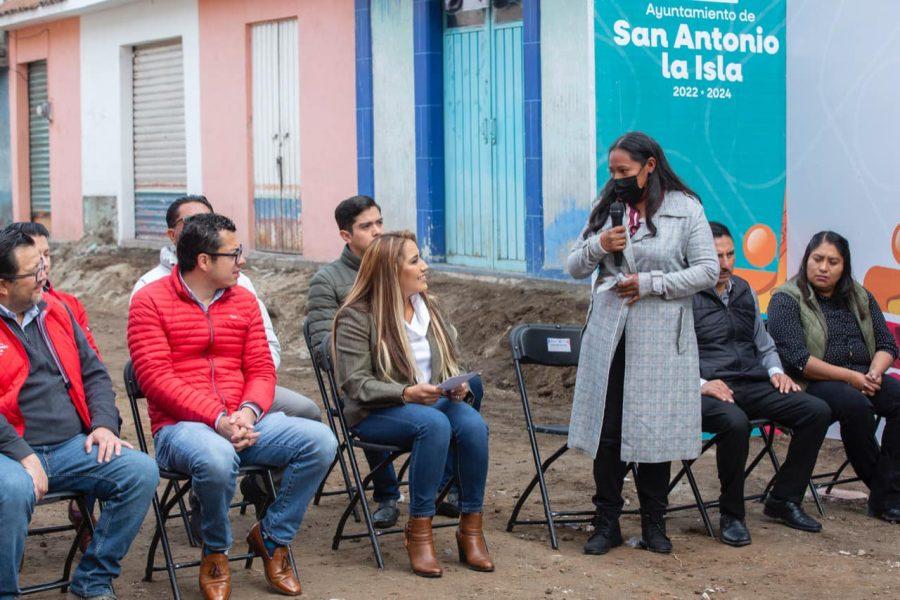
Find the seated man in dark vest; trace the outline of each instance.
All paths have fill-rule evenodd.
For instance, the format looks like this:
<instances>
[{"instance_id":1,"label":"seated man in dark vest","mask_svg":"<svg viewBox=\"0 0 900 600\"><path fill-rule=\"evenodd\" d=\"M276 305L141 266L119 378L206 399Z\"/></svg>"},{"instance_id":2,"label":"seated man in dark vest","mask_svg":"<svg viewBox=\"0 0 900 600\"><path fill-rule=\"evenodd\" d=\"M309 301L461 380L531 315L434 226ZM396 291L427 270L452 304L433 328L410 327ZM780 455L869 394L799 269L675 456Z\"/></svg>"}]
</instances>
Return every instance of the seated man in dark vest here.
<instances>
[{"instance_id":1,"label":"seated man in dark vest","mask_svg":"<svg viewBox=\"0 0 900 600\"><path fill-rule=\"evenodd\" d=\"M803 511L801 504L831 417L828 405L820 399L800 391L800 387L784 373L776 348L762 321L755 293L747 282L733 274L735 255L733 238L725 226L715 222L710 222L720 265L720 274L716 287L696 294L692 300L700 363L703 431L720 435L716 450L718 472L721 486L720 505L720 540L731 546L746 546L752 541L745 522L744 493L744 471L749 449L750 419L770 419L793 430L788 452L765 504L764 514L790 527L810 532L819 532L822 525Z\"/></svg>"}]
</instances>

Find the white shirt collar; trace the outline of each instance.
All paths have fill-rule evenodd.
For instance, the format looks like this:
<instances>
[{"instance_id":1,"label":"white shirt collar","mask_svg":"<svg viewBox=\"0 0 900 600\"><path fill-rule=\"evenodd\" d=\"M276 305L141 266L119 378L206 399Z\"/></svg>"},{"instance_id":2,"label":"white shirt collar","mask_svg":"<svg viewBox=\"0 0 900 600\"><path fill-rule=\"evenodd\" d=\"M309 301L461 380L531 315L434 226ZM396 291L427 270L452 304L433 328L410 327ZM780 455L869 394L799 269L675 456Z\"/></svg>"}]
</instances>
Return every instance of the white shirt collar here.
<instances>
[{"instance_id":1,"label":"white shirt collar","mask_svg":"<svg viewBox=\"0 0 900 600\"><path fill-rule=\"evenodd\" d=\"M430 323L430 315L427 306L419 294L415 294L410 298L414 311L412 319L409 323L403 320L407 330L420 337L425 337Z\"/></svg>"}]
</instances>

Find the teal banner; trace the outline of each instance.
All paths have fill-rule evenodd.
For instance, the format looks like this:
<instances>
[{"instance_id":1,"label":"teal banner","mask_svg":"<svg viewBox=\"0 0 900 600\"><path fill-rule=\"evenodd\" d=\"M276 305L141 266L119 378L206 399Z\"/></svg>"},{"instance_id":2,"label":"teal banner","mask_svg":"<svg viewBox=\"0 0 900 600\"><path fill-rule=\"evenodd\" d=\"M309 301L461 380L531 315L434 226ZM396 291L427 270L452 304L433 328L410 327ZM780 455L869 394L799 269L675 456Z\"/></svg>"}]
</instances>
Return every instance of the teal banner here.
<instances>
[{"instance_id":1,"label":"teal banner","mask_svg":"<svg viewBox=\"0 0 900 600\"><path fill-rule=\"evenodd\" d=\"M723 222L734 234L740 270L761 293L773 286L778 263L785 193L785 0L595 0L595 37L598 161L598 182L601 186L608 178L606 149L621 134L632 129L646 132L660 142L678 175L701 196L709 219Z\"/></svg>"}]
</instances>

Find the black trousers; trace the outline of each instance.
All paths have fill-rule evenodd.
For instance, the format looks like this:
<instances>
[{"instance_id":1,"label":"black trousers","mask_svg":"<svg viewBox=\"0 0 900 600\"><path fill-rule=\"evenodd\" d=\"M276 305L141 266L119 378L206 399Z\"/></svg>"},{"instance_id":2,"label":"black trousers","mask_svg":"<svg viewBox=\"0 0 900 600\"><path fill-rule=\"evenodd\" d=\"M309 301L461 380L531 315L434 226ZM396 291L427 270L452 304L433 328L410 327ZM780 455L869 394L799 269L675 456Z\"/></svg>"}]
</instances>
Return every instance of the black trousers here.
<instances>
[{"instance_id":1,"label":"black trousers","mask_svg":"<svg viewBox=\"0 0 900 600\"><path fill-rule=\"evenodd\" d=\"M728 380L727 384L733 391L735 403L728 403L709 396L702 396L702 421L703 431L720 435L716 450L717 465L721 488L720 511L737 518L744 519L744 472L749 450L750 419L768 419L791 429L793 433L786 458L777 474L771 494L774 499L801 502L815 465L818 453L831 420L831 410L823 400L804 392L782 394L767 381L745 380Z\"/></svg>"},{"instance_id":2,"label":"black trousers","mask_svg":"<svg viewBox=\"0 0 900 600\"><path fill-rule=\"evenodd\" d=\"M621 494L628 465L621 460L621 440L625 361L624 333L615 353L610 368L605 407L600 440L593 468L596 492L592 500L598 513L605 513L618 517L621 512L624 502ZM668 505L668 491L670 476L670 461L661 463L639 463L637 469L637 479L636 483L641 509L643 513L660 515Z\"/></svg>"},{"instance_id":3,"label":"black trousers","mask_svg":"<svg viewBox=\"0 0 900 600\"><path fill-rule=\"evenodd\" d=\"M867 397L846 383L833 381L812 382L808 387L808 391L821 398L831 407L834 420L840 423L842 440L848 457L855 471L870 488L870 505L877 509L900 507L900 382L885 374L880 392L871 397ZM880 451L875 436L875 414L885 417L885 425Z\"/></svg>"}]
</instances>

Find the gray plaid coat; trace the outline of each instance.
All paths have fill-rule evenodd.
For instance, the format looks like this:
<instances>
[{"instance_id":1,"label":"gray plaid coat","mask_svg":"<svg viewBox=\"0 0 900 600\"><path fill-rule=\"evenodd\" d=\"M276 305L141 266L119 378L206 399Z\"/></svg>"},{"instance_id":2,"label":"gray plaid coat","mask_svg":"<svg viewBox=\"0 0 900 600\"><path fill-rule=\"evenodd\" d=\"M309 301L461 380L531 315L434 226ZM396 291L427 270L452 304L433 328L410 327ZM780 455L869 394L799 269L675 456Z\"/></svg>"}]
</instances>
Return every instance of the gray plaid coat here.
<instances>
[{"instance_id":1,"label":"gray plaid coat","mask_svg":"<svg viewBox=\"0 0 900 600\"><path fill-rule=\"evenodd\" d=\"M690 196L678 192L667 194L653 219L658 232L654 237L644 223L627 242L622 267L615 267L613 256L600 247L598 233L578 242L568 257L567 269L574 278L585 278L597 272L583 335L567 445L595 457L601 434L610 365L620 337L625 334L625 376L622 425L621 460L652 463L695 458L699 455L701 440L701 413L698 351L693 322L692 297L694 293L715 286L719 268L712 235L701 204ZM638 273L641 298L629 308L610 287L619 271L625 274ZM612 227L608 219L603 230Z\"/></svg>"}]
</instances>

